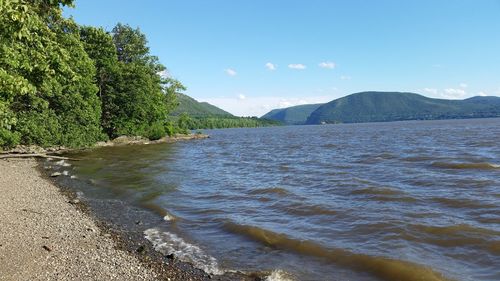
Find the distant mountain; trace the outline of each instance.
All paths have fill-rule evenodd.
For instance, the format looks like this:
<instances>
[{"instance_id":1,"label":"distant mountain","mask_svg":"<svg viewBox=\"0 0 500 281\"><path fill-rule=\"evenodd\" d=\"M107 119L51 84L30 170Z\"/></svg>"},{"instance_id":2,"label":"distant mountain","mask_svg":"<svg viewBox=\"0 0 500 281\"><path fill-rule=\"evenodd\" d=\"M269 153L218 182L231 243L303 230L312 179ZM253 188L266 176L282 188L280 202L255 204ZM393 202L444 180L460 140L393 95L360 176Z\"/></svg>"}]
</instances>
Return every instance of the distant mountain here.
<instances>
[{"instance_id":1,"label":"distant mountain","mask_svg":"<svg viewBox=\"0 0 500 281\"><path fill-rule=\"evenodd\" d=\"M186 95L182 94L177 94L177 100L179 103L178 107L172 112L172 115L179 115L185 112L192 117L215 117L213 116L233 117L233 115L217 107L206 102L199 102L192 98Z\"/></svg>"},{"instance_id":2,"label":"distant mountain","mask_svg":"<svg viewBox=\"0 0 500 281\"><path fill-rule=\"evenodd\" d=\"M278 121L283 123L287 125L298 125L305 124L310 114L323 104L308 104L306 105L301 105L280 109L275 109L269 112L261 117L262 119L266 119Z\"/></svg>"},{"instance_id":3,"label":"distant mountain","mask_svg":"<svg viewBox=\"0 0 500 281\"><path fill-rule=\"evenodd\" d=\"M435 99L426 97L413 93L389 92L362 92L349 95L345 97L337 99L322 105L310 114L306 122L308 124L337 123L378 122L388 121L445 119L464 118L500 117L500 97L475 97L463 100L455 100Z\"/></svg>"}]
</instances>

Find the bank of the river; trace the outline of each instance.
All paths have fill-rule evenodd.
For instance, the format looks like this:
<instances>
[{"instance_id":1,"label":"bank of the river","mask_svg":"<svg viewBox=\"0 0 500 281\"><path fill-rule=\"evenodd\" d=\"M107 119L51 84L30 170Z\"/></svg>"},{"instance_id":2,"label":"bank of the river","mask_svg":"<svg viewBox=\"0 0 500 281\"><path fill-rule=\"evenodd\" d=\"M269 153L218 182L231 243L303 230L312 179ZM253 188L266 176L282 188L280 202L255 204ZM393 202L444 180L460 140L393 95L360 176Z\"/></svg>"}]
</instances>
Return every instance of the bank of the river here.
<instances>
[{"instance_id":1,"label":"bank of the river","mask_svg":"<svg viewBox=\"0 0 500 281\"><path fill-rule=\"evenodd\" d=\"M37 169L37 162L32 159L17 159L13 160L0 160L0 219L2 226L0 230L0 280L210 280L249 280L253 278L240 274L233 274L222 276L210 276L188 264L180 262L173 257L164 257L153 250L151 246L116 230L109 228L103 223L97 220L86 207L75 198L75 194L56 186Z\"/></svg>"},{"instance_id":2,"label":"bank of the river","mask_svg":"<svg viewBox=\"0 0 500 281\"><path fill-rule=\"evenodd\" d=\"M209 138L209 135L198 133L194 134L177 134L173 136L166 136L157 140L150 140L146 138L138 136L131 137L127 136L122 136L115 139L104 142L97 142L94 146L86 148L75 148L71 149L63 146L60 146L44 148L34 145L29 146L25 145L19 145L12 149L3 151L0 147L0 154L46 154L61 153L78 150L85 149L89 149L103 147L121 146L132 145L143 145L165 143L171 143L181 141L201 139Z\"/></svg>"}]
</instances>

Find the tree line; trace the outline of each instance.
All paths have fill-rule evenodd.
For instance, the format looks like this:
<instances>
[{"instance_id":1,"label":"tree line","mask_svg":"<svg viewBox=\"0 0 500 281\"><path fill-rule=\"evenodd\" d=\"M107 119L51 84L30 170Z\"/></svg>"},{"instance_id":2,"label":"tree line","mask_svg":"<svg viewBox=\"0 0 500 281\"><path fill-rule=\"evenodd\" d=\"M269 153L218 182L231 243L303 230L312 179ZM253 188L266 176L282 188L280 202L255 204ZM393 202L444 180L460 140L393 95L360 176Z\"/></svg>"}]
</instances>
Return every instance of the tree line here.
<instances>
[{"instance_id":1,"label":"tree line","mask_svg":"<svg viewBox=\"0 0 500 281\"><path fill-rule=\"evenodd\" d=\"M170 119L173 123L178 125L178 128L185 130L210 129L225 128L241 128L248 127L246 128L269 126L278 126L283 124L278 121L266 119L262 119L255 117L246 117L224 116L215 116L193 117L186 113L182 113L181 115L177 116L171 116Z\"/></svg>"}]
</instances>

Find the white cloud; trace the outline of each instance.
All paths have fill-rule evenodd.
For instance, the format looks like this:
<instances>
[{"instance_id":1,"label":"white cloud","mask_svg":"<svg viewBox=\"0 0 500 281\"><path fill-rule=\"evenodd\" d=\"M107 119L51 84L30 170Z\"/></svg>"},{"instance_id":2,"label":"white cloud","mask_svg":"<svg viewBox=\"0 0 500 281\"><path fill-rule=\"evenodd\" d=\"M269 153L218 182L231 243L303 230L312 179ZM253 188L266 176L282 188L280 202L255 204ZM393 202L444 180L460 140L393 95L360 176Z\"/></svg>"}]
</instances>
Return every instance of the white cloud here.
<instances>
[{"instance_id":1,"label":"white cloud","mask_svg":"<svg viewBox=\"0 0 500 281\"><path fill-rule=\"evenodd\" d=\"M246 98L246 96L245 95L240 93L239 95L238 93L238 99L243 100L247 99Z\"/></svg>"},{"instance_id":2,"label":"white cloud","mask_svg":"<svg viewBox=\"0 0 500 281\"><path fill-rule=\"evenodd\" d=\"M326 103L338 97L335 96L327 96L329 95L301 97L293 98L278 96L264 96L258 97L246 96L244 100L240 99L239 94L238 96L213 98L200 99L200 101L204 101L219 107L237 116L261 116L273 109L281 108L303 104Z\"/></svg>"},{"instance_id":3,"label":"white cloud","mask_svg":"<svg viewBox=\"0 0 500 281\"><path fill-rule=\"evenodd\" d=\"M456 99L463 99L469 97L470 95L466 90L467 85L464 85L464 83L461 83L458 88L447 88L443 89L431 88L423 88L422 91L430 96L435 98Z\"/></svg>"},{"instance_id":4,"label":"white cloud","mask_svg":"<svg viewBox=\"0 0 500 281\"><path fill-rule=\"evenodd\" d=\"M304 64L290 64L287 66L291 69L299 70L303 70L307 68L306 67Z\"/></svg>"},{"instance_id":5,"label":"white cloud","mask_svg":"<svg viewBox=\"0 0 500 281\"><path fill-rule=\"evenodd\" d=\"M487 94L481 91L477 93L477 96L487 96Z\"/></svg>"},{"instance_id":6,"label":"white cloud","mask_svg":"<svg viewBox=\"0 0 500 281\"><path fill-rule=\"evenodd\" d=\"M234 69L230 68L228 68L224 70L226 74L233 77L237 75L237 73Z\"/></svg>"},{"instance_id":7,"label":"white cloud","mask_svg":"<svg viewBox=\"0 0 500 281\"><path fill-rule=\"evenodd\" d=\"M452 99L460 99L464 98L467 94L467 93L464 89L460 88L446 88L448 89L444 89L444 95L442 96Z\"/></svg>"},{"instance_id":8,"label":"white cloud","mask_svg":"<svg viewBox=\"0 0 500 281\"><path fill-rule=\"evenodd\" d=\"M461 83L458 85L462 88L467 88L468 86L469 85L465 83Z\"/></svg>"},{"instance_id":9,"label":"white cloud","mask_svg":"<svg viewBox=\"0 0 500 281\"><path fill-rule=\"evenodd\" d=\"M334 69L336 66L337 65L333 62L320 62L318 66L322 68L330 69Z\"/></svg>"},{"instance_id":10,"label":"white cloud","mask_svg":"<svg viewBox=\"0 0 500 281\"><path fill-rule=\"evenodd\" d=\"M352 78L352 77L345 75L340 76L340 79L343 80L351 80Z\"/></svg>"},{"instance_id":11,"label":"white cloud","mask_svg":"<svg viewBox=\"0 0 500 281\"><path fill-rule=\"evenodd\" d=\"M269 62L265 64L265 67L269 70L273 71L276 70L277 66L274 64L270 62Z\"/></svg>"}]
</instances>

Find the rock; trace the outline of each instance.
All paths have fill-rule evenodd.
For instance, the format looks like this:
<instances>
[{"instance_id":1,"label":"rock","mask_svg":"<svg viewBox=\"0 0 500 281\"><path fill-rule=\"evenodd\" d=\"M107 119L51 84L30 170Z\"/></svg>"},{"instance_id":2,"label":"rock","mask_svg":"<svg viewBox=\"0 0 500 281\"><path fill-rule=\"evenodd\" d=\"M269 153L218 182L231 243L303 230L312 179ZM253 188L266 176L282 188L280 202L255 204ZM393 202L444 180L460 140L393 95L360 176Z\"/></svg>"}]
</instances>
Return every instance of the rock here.
<instances>
[{"instance_id":1,"label":"rock","mask_svg":"<svg viewBox=\"0 0 500 281\"><path fill-rule=\"evenodd\" d=\"M42 248L49 252L53 251L52 250L52 249L45 245L43 246L42 247Z\"/></svg>"},{"instance_id":2,"label":"rock","mask_svg":"<svg viewBox=\"0 0 500 281\"><path fill-rule=\"evenodd\" d=\"M73 199L69 201L68 202L68 203L73 204L79 204L80 202L80 200L78 199Z\"/></svg>"},{"instance_id":3,"label":"rock","mask_svg":"<svg viewBox=\"0 0 500 281\"><path fill-rule=\"evenodd\" d=\"M175 255L173 254L168 254L167 256L166 254L166 258L173 260L175 257Z\"/></svg>"},{"instance_id":4,"label":"rock","mask_svg":"<svg viewBox=\"0 0 500 281\"><path fill-rule=\"evenodd\" d=\"M52 177L57 177L63 175L59 172L55 172L50 175Z\"/></svg>"},{"instance_id":5,"label":"rock","mask_svg":"<svg viewBox=\"0 0 500 281\"><path fill-rule=\"evenodd\" d=\"M139 253L143 253L145 251L145 247L142 245L141 245L137 248L136 252Z\"/></svg>"},{"instance_id":6,"label":"rock","mask_svg":"<svg viewBox=\"0 0 500 281\"><path fill-rule=\"evenodd\" d=\"M134 223L137 225L141 225L142 223L143 222L139 220Z\"/></svg>"},{"instance_id":7,"label":"rock","mask_svg":"<svg viewBox=\"0 0 500 281\"><path fill-rule=\"evenodd\" d=\"M107 233L102 236L109 238L111 237L111 234Z\"/></svg>"}]
</instances>

